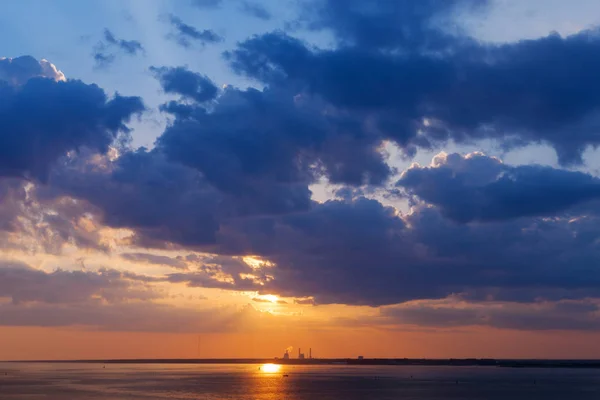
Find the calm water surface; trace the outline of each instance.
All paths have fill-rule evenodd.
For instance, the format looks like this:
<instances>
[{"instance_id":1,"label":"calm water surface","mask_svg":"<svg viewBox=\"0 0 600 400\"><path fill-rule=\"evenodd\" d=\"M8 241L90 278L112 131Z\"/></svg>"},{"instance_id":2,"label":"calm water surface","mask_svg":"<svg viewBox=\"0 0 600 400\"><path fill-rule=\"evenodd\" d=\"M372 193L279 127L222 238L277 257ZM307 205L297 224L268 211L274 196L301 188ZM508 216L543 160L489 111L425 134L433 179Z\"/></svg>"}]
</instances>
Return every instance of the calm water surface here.
<instances>
[{"instance_id":1,"label":"calm water surface","mask_svg":"<svg viewBox=\"0 0 600 400\"><path fill-rule=\"evenodd\" d=\"M119 365L77 364L60 364L0 363L0 400L33 399L56 400L109 399L113 400L146 399L269 400L391 399L422 400L444 399L483 400L491 399L528 400L536 399L573 400L600 399L600 370L534 369L510 369L487 367L338 366L282 366L279 371L270 373L259 370L257 365Z\"/></svg>"}]
</instances>

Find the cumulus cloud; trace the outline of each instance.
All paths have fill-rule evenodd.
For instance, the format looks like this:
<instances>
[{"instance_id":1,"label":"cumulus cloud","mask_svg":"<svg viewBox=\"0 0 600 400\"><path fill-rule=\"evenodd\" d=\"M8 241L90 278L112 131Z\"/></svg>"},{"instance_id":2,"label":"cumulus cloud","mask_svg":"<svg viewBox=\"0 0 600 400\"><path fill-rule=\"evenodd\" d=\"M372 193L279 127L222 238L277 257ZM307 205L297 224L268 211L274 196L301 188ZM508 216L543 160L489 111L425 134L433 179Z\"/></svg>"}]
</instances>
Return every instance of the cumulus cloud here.
<instances>
[{"instance_id":1,"label":"cumulus cloud","mask_svg":"<svg viewBox=\"0 0 600 400\"><path fill-rule=\"evenodd\" d=\"M30 79L18 86L8 85L0 86L0 176L29 177L44 180L50 168L57 159L69 151L76 150L86 147L99 152L106 152L118 135L127 134L129 130L126 125L132 116L143 111L144 107L141 99L137 97L126 97L117 95L110 99L103 90L95 85L89 85L77 80L57 81L54 75L50 79L38 78L38 71L34 68L25 73L21 68L16 73L17 81L22 82L29 73Z\"/></svg>"},{"instance_id":2,"label":"cumulus cloud","mask_svg":"<svg viewBox=\"0 0 600 400\"><path fill-rule=\"evenodd\" d=\"M443 209L420 204L405 216L377 201L359 197L309 204L307 208L284 212L271 208L247 208L245 200L214 185L199 170L168 160L159 147L151 152L144 150L125 154L100 169L93 165L76 163L70 168L55 171L50 182L66 194L85 200L98 208L99 221L110 226L128 228L135 232L133 243L146 247L180 246L220 255L212 259L183 259L201 267L171 274L165 278L171 283L185 283L190 286L249 291L299 298L311 297L316 304L336 303L375 306L421 299L438 299L460 293L465 299L531 302L544 298L549 300L576 299L599 296L600 276L594 267L600 255L595 244L597 216L539 218L522 212L523 219L503 218L492 224L476 223L458 224L444 217ZM495 179L504 166L499 160L479 155L470 156L478 164L470 165L470 157L450 156L456 164L454 175L469 174L465 181L480 185ZM269 266L253 267L228 255L254 255L270 262ZM570 185L578 182L579 173L563 171ZM448 159L441 156L434 161L439 168L448 164ZM539 210L561 210L555 206L540 206ZM550 176L561 175L560 170L551 170ZM528 197L527 191L518 191Z\"/></svg>"},{"instance_id":3,"label":"cumulus cloud","mask_svg":"<svg viewBox=\"0 0 600 400\"><path fill-rule=\"evenodd\" d=\"M55 81L66 81L65 75L60 71L51 63L43 59L39 62L34 58L30 56L23 56L15 58L8 58L4 57L0 58L0 81L4 81L12 85L21 85L25 83L30 79L36 77L42 77L51 79Z\"/></svg>"},{"instance_id":4,"label":"cumulus cloud","mask_svg":"<svg viewBox=\"0 0 600 400\"><path fill-rule=\"evenodd\" d=\"M103 272L46 272L6 266L4 295L24 308L0 308L0 321L51 321L38 316L59 298L56 320L63 324L89 324L78 303L93 304L96 297L116 308L90 308L90 314L114 329L156 329L156 324L116 317L126 302L144 303L148 291L135 291L156 281L294 297L297 304L339 304L385 306L383 317L401 323L443 326L478 325L515 329L559 329L571 323L579 329L595 329L600 284L597 211L598 179L586 173L532 165L512 166L482 154L439 154L430 166L413 165L401 174L397 188L413 200L407 214L369 198L371 187L383 188L397 171L387 163L381 146L391 140L410 156L419 148L431 149L452 139L459 144L488 137L508 147L545 141L556 149L562 164L577 162L586 146L596 144L598 37L595 30L500 45L482 44L440 28L441 21L461 6L477 6L479 2L349 1L320 0L301 22L311 29L328 29L337 40L335 48L318 49L282 32L269 33L245 40L225 56L237 72L261 81L263 89L218 88L208 77L183 67L152 67L165 93L180 97L160 107L171 116L153 149L122 150L117 158L103 155L119 135L127 132L127 120L143 109L140 98L108 97L99 87L62 79L55 68L45 72L27 60L0 62L0 71L7 84L0 88L0 125L0 175L11 177L1 188L0 225L6 233L23 229L21 205L37 201L56 210L63 218L36 212L60 233L61 240L77 240L78 246L92 246L98 238L76 229L77 216L86 213L95 224L131 230L130 244L148 249L121 255L129 261L167 265L178 269L158 278ZM311 185L322 181L338 184L337 199L319 203L312 199ZM202 42L202 32L172 17L173 29L186 40ZM210 253L173 258L153 254L152 247ZM136 305L127 310L145 319L171 309ZM13 178L26 176L48 181L48 186L31 191ZM191 315L182 310L182 319L164 319L170 324L182 324ZM242 258L251 255L266 262L251 266ZM70 284L80 285L82 290L60 294ZM119 39L105 41L127 53ZM450 295L464 303L442 304ZM74 152L89 147L93 154ZM64 206L69 198L79 206Z\"/></svg>"},{"instance_id":5,"label":"cumulus cloud","mask_svg":"<svg viewBox=\"0 0 600 400\"><path fill-rule=\"evenodd\" d=\"M142 246L159 247L161 243L175 243L186 246L214 243L216 231L219 229L218 218L222 213L221 196L197 171L176 163L169 163L164 156L154 151L149 152L143 149L127 153L113 161L104 158L104 168L98 168L97 165L84 158L74 158L72 163L55 170L51 178L51 185L58 191L58 195L65 195L86 200L98 210L98 218L105 224L112 227L133 229L136 233L135 243Z\"/></svg>"},{"instance_id":6,"label":"cumulus cloud","mask_svg":"<svg viewBox=\"0 0 600 400\"><path fill-rule=\"evenodd\" d=\"M359 123L350 115L327 114L317 105L310 103L304 104L301 97L295 97L288 90L268 89L261 91L252 88L245 90L228 87L222 93L209 113L204 108L167 105L165 109L175 113L176 118L157 141L157 147L171 159L185 164L202 172L210 182L220 189L241 196L264 196L261 202L271 199L276 202L282 195L291 197L286 202L290 206L276 204L281 208L307 207L308 185L324 175L334 182L341 182L359 185L365 183L380 183L388 177L390 170L375 142L361 132Z\"/></svg>"},{"instance_id":7,"label":"cumulus cloud","mask_svg":"<svg viewBox=\"0 0 600 400\"><path fill-rule=\"evenodd\" d=\"M319 2L324 9L317 7L316 26L332 30L340 39L339 47L332 49L319 49L281 32L268 33L248 39L226 55L235 71L272 86L290 86L324 99L338 110L360 116L377 140L393 140L408 155L413 155L416 148L430 148L451 140L460 143L486 138L498 140L507 148L529 143L546 143L554 147L562 164L581 163L581 153L589 146L598 146L598 81L594 73L600 62L597 55L600 42L597 30L593 29L565 37L554 34L543 38L499 45L479 43L460 35L448 35L433 22L450 12L451 6L463 2L437 2L383 1L346 3L331 0Z\"/></svg>"},{"instance_id":8,"label":"cumulus cloud","mask_svg":"<svg viewBox=\"0 0 600 400\"><path fill-rule=\"evenodd\" d=\"M415 165L403 172L397 185L406 189L408 193L431 204L438 206L446 216L460 222L498 220L527 216L550 216L558 214L575 206L600 197L600 180L586 173L556 169L536 165L508 166L497 159L480 153L473 153L465 156L442 153L435 157L431 165L427 167Z\"/></svg>"},{"instance_id":9,"label":"cumulus cloud","mask_svg":"<svg viewBox=\"0 0 600 400\"><path fill-rule=\"evenodd\" d=\"M184 48L192 47L193 43L197 43L203 46L222 42L224 39L214 31L209 29L200 30L190 25L186 24L178 17L172 14L168 14L167 19L174 31L166 37L172 39Z\"/></svg>"}]
</instances>

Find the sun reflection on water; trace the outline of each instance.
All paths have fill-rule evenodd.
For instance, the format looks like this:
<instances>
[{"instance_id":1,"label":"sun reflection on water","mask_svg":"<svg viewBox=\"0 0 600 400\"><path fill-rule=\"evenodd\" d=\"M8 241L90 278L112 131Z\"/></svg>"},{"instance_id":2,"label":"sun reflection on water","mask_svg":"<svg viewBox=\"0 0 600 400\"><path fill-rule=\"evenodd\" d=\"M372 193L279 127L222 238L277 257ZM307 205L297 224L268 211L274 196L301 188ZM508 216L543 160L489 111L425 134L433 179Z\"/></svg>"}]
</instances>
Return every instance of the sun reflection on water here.
<instances>
[{"instance_id":1,"label":"sun reflection on water","mask_svg":"<svg viewBox=\"0 0 600 400\"><path fill-rule=\"evenodd\" d=\"M281 365L269 363L270 364L263 364L260 368L261 371L265 373L274 373L279 372L280 368L281 370Z\"/></svg>"}]
</instances>

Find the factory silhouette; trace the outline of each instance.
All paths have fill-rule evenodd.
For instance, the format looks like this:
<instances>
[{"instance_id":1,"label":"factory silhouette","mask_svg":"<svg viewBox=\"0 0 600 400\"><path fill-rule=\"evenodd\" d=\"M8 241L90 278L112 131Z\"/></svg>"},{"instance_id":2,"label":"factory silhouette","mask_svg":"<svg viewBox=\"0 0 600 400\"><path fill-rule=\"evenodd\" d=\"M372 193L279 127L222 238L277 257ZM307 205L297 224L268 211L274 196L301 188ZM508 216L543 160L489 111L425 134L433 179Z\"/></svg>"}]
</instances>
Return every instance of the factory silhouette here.
<instances>
[{"instance_id":1,"label":"factory silhouette","mask_svg":"<svg viewBox=\"0 0 600 400\"><path fill-rule=\"evenodd\" d=\"M289 349L290 348L286 349L284 354L283 357L284 360L289 360L290 358L290 353ZM306 359L305 354L301 352L301 348L299 348L298 351L298 359ZM308 359L312 359L312 348L309 348L309 354Z\"/></svg>"}]
</instances>

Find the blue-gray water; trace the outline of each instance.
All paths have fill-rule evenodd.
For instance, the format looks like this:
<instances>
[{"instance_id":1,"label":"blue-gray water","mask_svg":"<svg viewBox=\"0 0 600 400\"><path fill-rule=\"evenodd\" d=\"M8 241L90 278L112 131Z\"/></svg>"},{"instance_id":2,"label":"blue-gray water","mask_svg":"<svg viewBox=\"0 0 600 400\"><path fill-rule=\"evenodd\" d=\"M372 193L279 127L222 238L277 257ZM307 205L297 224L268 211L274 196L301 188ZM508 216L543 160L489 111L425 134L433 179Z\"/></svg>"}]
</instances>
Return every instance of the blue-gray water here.
<instances>
[{"instance_id":1,"label":"blue-gray water","mask_svg":"<svg viewBox=\"0 0 600 400\"><path fill-rule=\"evenodd\" d=\"M80 364L34 364L28 363L0 364L0 400L22 399L67 400L93 399L119 400L140 399L274 400L386 399L435 400L448 399L475 400L499 399L518 400L548 399L553 400L575 400L600 399L600 370L536 369L510 369L490 367L336 366L284 366L275 374L258 370L259 365L116 365Z\"/></svg>"}]
</instances>

